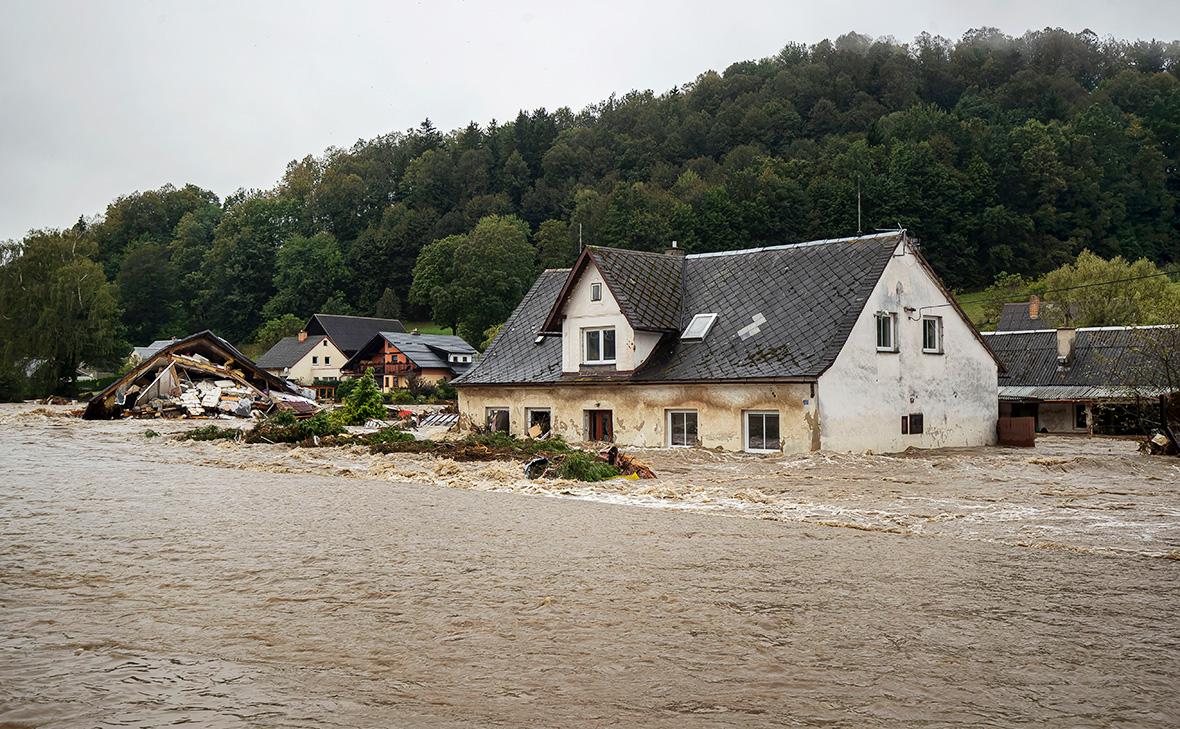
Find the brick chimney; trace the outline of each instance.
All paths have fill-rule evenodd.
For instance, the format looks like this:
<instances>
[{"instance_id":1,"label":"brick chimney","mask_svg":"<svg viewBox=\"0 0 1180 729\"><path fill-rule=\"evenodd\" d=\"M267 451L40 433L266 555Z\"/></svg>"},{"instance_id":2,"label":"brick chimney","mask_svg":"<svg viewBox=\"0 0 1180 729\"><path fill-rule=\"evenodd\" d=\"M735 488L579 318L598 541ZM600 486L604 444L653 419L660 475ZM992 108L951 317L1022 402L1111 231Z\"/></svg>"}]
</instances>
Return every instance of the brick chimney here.
<instances>
[{"instance_id":1,"label":"brick chimney","mask_svg":"<svg viewBox=\"0 0 1180 729\"><path fill-rule=\"evenodd\" d=\"M308 334L306 330L301 330L298 334L298 342L303 342L307 340Z\"/></svg>"},{"instance_id":2,"label":"brick chimney","mask_svg":"<svg viewBox=\"0 0 1180 729\"><path fill-rule=\"evenodd\" d=\"M678 256L684 256L685 254L684 250L678 247L677 241L673 240L669 248L667 248L665 252L669 255Z\"/></svg>"},{"instance_id":3,"label":"brick chimney","mask_svg":"<svg viewBox=\"0 0 1180 729\"><path fill-rule=\"evenodd\" d=\"M1039 297L1034 294L1029 297L1028 313L1029 311L1029 318L1035 320L1039 318L1040 302Z\"/></svg>"}]
</instances>

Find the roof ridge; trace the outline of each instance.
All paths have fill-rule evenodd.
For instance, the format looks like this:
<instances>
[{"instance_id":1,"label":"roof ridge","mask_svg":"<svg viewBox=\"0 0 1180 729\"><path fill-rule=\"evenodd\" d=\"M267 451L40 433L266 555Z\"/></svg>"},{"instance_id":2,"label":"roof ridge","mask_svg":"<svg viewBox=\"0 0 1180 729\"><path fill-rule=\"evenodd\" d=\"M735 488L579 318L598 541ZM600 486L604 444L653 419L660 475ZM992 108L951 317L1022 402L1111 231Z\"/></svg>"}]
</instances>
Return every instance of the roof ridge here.
<instances>
[{"instance_id":1,"label":"roof ridge","mask_svg":"<svg viewBox=\"0 0 1180 729\"><path fill-rule=\"evenodd\" d=\"M400 321L400 318L392 318L369 316L352 315L330 314L325 314L318 313L311 315L314 317L328 316L340 318L349 318L366 319L384 321Z\"/></svg>"},{"instance_id":2,"label":"roof ridge","mask_svg":"<svg viewBox=\"0 0 1180 729\"><path fill-rule=\"evenodd\" d=\"M630 254L637 254L641 255L672 259L672 256L665 252L653 251L647 251L632 249L609 246L595 245L587 245L586 249L614 251ZM560 270L570 270L568 269L557 269ZM675 257L680 258L680 256Z\"/></svg>"},{"instance_id":3,"label":"roof ridge","mask_svg":"<svg viewBox=\"0 0 1180 729\"><path fill-rule=\"evenodd\" d=\"M784 250L858 241L881 240L905 235L905 229L890 231L866 235L814 240L789 244L774 245L728 251L688 254L684 257L696 259L748 254L771 251Z\"/></svg>"}]
</instances>

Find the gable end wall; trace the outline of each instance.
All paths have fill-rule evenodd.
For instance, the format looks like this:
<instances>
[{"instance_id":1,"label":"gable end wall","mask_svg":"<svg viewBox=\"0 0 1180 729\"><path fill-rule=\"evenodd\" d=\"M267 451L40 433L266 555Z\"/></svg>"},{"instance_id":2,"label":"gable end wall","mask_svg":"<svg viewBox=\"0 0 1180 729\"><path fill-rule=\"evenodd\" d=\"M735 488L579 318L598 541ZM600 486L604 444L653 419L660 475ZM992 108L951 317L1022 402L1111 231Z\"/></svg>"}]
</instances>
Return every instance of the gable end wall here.
<instances>
[{"instance_id":1,"label":"gable end wall","mask_svg":"<svg viewBox=\"0 0 1180 729\"><path fill-rule=\"evenodd\" d=\"M916 257L901 244L881 276L835 362L819 379L818 392L821 446L824 450L898 452L910 447L927 448L995 444L998 412L997 365L983 344L976 337L969 322L964 321ZM875 312L881 310L897 312L898 353L877 353ZM923 353L921 314L943 317L943 354ZM923 413L924 433L918 436L901 434L902 415ZM917 311L907 314L903 307L912 307ZM941 304L933 310L921 308Z\"/></svg>"}]
</instances>

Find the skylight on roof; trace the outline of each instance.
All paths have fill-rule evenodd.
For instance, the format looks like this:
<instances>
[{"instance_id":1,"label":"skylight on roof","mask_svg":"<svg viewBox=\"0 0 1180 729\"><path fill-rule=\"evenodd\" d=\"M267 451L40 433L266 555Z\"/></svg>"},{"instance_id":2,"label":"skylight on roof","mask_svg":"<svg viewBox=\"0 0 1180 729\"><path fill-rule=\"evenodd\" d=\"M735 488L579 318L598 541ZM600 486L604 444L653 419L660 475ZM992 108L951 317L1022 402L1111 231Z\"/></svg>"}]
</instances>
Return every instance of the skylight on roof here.
<instances>
[{"instance_id":1,"label":"skylight on roof","mask_svg":"<svg viewBox=\"0 0 1180 729\"><path fill-rule=\"evenodd\" d=\"M704 313L695 315L682 334L680 339L688 341L701 341L708 333L716 320L718 315L715 313Z\"/></svg>"}]
</instances>

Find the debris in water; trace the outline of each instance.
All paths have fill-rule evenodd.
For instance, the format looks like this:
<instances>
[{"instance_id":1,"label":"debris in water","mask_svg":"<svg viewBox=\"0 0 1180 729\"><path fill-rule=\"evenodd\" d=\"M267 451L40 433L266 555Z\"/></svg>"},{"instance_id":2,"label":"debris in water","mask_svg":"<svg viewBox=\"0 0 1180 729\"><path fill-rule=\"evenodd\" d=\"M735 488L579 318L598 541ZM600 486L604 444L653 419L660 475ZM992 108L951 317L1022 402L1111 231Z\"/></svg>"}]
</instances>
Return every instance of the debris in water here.
<instances>
[{"instance_id":1,"label":"debris in water","mask_svg":"<svg viewBox=\"0 0 1180 729\"><path fill-rule=\"evenodd\" d=\"M163 348L94 397L83 412L85 419L107 419L123 416L151 418L213 417L250 417L275 410L287 410L299 415L310 415L318 410L312 392L262 370L227 342L207 330L177 341Z\"/></svg>"}]
</instances>

